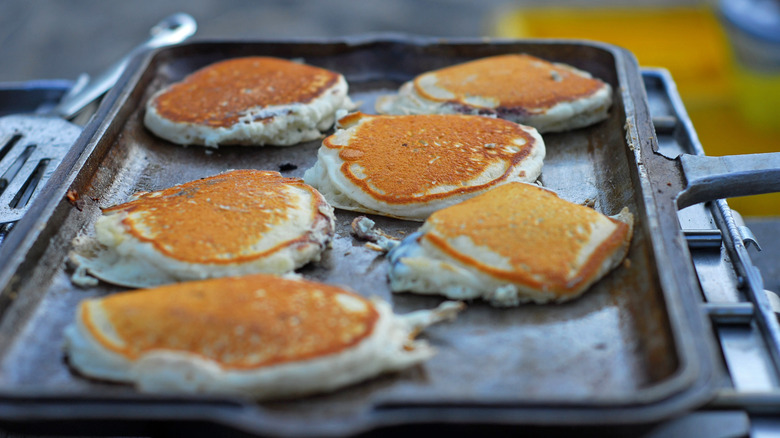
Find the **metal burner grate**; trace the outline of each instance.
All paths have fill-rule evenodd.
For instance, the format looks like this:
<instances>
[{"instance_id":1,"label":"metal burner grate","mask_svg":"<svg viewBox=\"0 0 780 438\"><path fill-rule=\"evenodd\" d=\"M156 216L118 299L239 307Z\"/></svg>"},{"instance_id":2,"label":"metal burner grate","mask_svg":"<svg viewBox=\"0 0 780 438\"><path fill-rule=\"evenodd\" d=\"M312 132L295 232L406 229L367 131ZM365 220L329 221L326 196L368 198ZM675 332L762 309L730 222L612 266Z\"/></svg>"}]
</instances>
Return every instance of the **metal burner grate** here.
<instances>
[{"instance_id":1,"label":"metal burner grate","mask_svg":"<svg viewBox=\"0 0 780 438\"><path fill-rule=\"evenodd\" d=\"M758 243L736 213L731 210L725 199L684 208L678 212L680 224L686 236L702 289L704 303L702 309L710 317L714 332L720 344L724 365L728 372L728 379L718 391L716 397L706 408L721 411L742 411L750 418L750 436L761 436L769 429L776 431L780 423L770 419L780 413L780 325L771 301L777 301L777 295L765 290L760 272L754 265L747 251L746 245ZM704 151L668 72L661 69L643 69L643 75L661 154L673 158L682 153L704 155ZM721 236L723 244L716 244Z\"/></svg>"}]
</instances>

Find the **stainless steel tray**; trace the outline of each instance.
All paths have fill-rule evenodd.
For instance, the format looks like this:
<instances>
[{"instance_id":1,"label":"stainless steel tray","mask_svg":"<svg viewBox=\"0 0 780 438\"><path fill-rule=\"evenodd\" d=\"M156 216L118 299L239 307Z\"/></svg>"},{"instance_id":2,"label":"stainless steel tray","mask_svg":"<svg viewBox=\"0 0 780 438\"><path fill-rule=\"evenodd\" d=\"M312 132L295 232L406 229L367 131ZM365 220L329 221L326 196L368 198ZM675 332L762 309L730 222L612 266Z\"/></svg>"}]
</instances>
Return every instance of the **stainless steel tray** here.
<instances>
[{"instance_id":1,"label":"stainless steel tray","mask_svg":"<svg viewBox=\"0 0 780 438\"><path fill-rule=\"evenodd\" d=\"M191 426L196 433L204 423L256 434L354 434L368 430L424 424L453 425L648 425L704 404L710 398L720 370L715 366L710 328L699 307L700 291L677 220L672 190L680 191L680 170L672 166L658 175L643 162L654 155L655 138L640 74L632 54L613 46L579 41L500 41L370 37L328 41L219 41L188 44L139 55L101 107L31 210L0 250L0 422L107 426L107 419L134 425L167 424ZM344 73L350 84L350 95L370 114L377 95L393 92L402 82L421 72L480 57L517 51L574 65L612 84L615 102L608 120L590 128L545 136L547 153L541 181L571 202L595 201L595 209L611 215L627 205L638 219L627 263L612 272L578 300L561 305L526 305L512 309L497 309L475 301L455 322L431 328L425 335L440 353L423 366L363 383L331 394L287 402L257 404L248 400L149 396L127 386L93 382L71 373L61 352L62 332L80 300L122 290L107 284L85 289L72 286L65 260L72 238L91 231L101 208L125 201L134 191L158 189L235 168L286 169L284 176L300 176L316 160L317 141L286 148L221 147L217 151L172 145L153 136L142 125L143 103L157 89L209 63L230 57L260 55L295 58ZM337 238L321 262L299 270L304 276L388 298L399 313L437 305L439 298L389 293L384 257L355 240L348 232L353 213L337 210ZM380 228L397 236L413 231L419 224L374 216ZM69 190L80 198L75 204L65 196Z\"/></svg>"}]
</instances>

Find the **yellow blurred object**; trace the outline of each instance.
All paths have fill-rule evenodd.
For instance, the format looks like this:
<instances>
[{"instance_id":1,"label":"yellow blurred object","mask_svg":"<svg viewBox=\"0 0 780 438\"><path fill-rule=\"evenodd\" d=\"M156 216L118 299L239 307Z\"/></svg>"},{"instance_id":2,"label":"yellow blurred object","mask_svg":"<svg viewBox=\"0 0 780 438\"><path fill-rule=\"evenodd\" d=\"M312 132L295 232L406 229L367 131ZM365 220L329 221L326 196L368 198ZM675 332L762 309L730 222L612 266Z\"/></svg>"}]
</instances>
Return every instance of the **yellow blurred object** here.
<instances>
[{"instance_id":1,"label":"yellow blurred object","mask_svg":"<svg viewBox=\"0 0 780 438\"><path fill-rule=\"evenodd\" d=\"M775 111L768 111L763 107L780 101L780 76L763 76L736 67L731 55L727 37L715 14L707 7L659 7L639 6L610 9L598 8L536 8L516 9L499 17L494 24L493 34L498 37L521 38L568 38L600 41L623 47L633 52L642 66L666 68L670 71L707 154L715 156L780 151L780 115ZM729 199L729 205L745 216L767 215L780 216L780 193Z\"/></svg>"},{"instance_id":2,"label":"yellow blurred object","mask_svg":"<svg viewBox=\"0 0 780 438\"><path fill-rule=\"evenodd\" d=\"M499 18L495 28L497 36L521 38L566 38L587 39L609 43L631 50L642 66L666 68L670 71L684 97L707 103L727 98L731 91L726 75L729 58L725 35L716 18L707 8L690 7L657 8L644 6L615 9L585 8L554 8L522 9Z\"/></svg>"},{"instance_id":3,"label":"yellow blurred object","mask_svg":"<svg viewBox=\"0 0 780 438\"><path fill-rule=\"evenodd\" d=\"M735 63L734 70L735 97L739 111L745 119L755 129L762 131L774 131L775 135L780 137L780 75L753 71ZM776 140L775 146L780 145L780 140Z\"/></svg>"}]
</instances>

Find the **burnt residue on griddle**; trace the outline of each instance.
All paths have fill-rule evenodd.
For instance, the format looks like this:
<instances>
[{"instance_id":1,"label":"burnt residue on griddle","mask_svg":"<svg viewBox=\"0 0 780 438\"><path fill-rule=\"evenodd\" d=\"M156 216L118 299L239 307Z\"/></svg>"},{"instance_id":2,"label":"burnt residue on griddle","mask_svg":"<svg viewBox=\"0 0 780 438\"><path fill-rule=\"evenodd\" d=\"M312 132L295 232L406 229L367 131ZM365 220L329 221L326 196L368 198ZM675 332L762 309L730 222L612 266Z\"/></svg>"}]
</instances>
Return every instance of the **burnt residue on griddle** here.
<instances>
[{"instance_id":1,"label":"burnt residue on griddle","mask_svg":"<svg viewBox=\"0 0 780 438\"><path fill-rule=\"evenodd\" d=\"M278 167L280 172L287 172L292 171L298 169L298 166L292 163L286 162L285 163L281 163Z\"/></svg>"}]
</instances>

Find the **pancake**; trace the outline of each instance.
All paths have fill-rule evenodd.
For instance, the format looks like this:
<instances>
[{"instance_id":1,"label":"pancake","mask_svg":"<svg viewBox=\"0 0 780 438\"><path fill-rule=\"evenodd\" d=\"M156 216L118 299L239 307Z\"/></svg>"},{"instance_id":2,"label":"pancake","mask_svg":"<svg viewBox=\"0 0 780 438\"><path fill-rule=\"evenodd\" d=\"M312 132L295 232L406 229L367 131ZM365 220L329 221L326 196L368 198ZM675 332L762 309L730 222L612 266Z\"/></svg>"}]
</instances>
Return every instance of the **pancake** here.
<instances>
[{"instance_id":1,"label":"pancake","mask_svg":"<svg viewBox=\"0 0 780 438\"><path fill-rule=\"evenodd\" d=\"M377 111L384 114L470 114L491 115L534 127L541 133L565 131L591 125L607 118L612 92L610 85L593 77L589 73L561 63L553 63L525 54L513 54L485 58L425 73L402 85L397 95L379 98L376 107Z\"/></svg>"},{"instance_id":2,"label":"pancake","mask_svg":"<svg viewBox=\"0 0 780 438\"><path fill-rule=\"evenodd\" d=\"M158 191L137 194L133 200L103 210L103 215L95 222L95 237L78 237L69 258L76 267L73 279L76 284L89 285L97 283L90 275L110 283L131 287L146 287L180 281L258 273L283 274L319 258L322 252L329 244L335 232L333 211L320 193L297 178L286 178L274 171L236 170Z\"/></svg>"},{"instance_id":3,"label":"pancake","mask_svg":"<svg viewBox=\"0 0 780 438\"><path fill-rule=\"evenodd\" d=\"M496 188L484 194L432 214L418 232L407 237L389 253L390 267L389 274L391 289L395 291L409 291L424 294L440 294L453 299L468 299L483 298L495 306L514 306L531 301L538 303L567 301L576 298L621 262L627 253L632 233L633 217L626 207L614 217L608 217L590 208L561 199L551 191L529 184L511 183Z\"/></svg>"},{"instance_id":4,"label":"pancake","mask_svg":"<svg viewBox=\"0 0 780 438\"><path fill-rule=\"evenodd\" d=\"M246 396L261 400L287 398L334 390L387 372L398 371L422 362L435 355L433 346L413 338L426 326L455 316L463 304L448 302L433 310L423 310L400 316L393 313L388 303L380 299L370 300L338 287L298 279L258 274L249 276L225 278L175 284L157 288L114 294L104 298L85 300L79 305L75 319L65 330L65 346L70 366L85 376L120 382L131 382L143 392L225 394Z\"/></svg>"},{"instance_id":5,"label":"pancake","mask_svg":"<svg viewBox=\"0 0 780 438\"><path fill-rule=\"evenodd\" d=\"M534 182L540 174L545 151L544 142L535 129L499 119L468 115L438 115L374 116L357 113L341 118L337 132L326 138L319 150L316 164L304 173L304 181L318 189L334 207L404 219L422 221L434 211L477 195L495 186L513 181Z\"/></svg>"},{"instance_id":6,"label":"pancake","mask_svg":"<svg viewBox=\"0 0 780 438\"><path fill-rule=\"evenodd\" d=\"M348 96L348 86L343 76L328 70L282 59L267 57L247 57L227 60L204 67L184 79L157 92L147 102L144 122L147 128L160 138L182 145L202 145L214 147L225 144L258 146L263 145L287 146L319 138L333 125L337 112L351 110L354 106Z\"/></svg>"}]
</instances>

